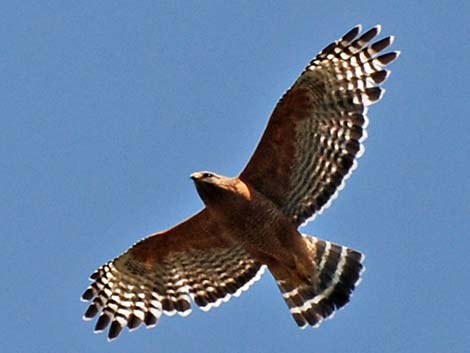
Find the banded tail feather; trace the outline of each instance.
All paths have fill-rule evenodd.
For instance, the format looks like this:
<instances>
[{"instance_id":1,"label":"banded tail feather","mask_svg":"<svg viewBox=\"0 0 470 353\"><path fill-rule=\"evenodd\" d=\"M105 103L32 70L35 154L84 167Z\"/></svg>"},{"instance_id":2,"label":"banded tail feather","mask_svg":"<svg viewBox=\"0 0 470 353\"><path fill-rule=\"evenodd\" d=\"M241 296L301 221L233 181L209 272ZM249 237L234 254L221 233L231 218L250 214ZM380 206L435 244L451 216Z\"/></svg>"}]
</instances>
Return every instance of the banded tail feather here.
<instances>
[{"instance_id":1,"label":"banded tail feather","mask_svg":"<svg viewBox=\"0 0 470 353\"><path fill-rule=\"evenodd\" d=\"M364 255L355 250L313 237L309 236L305 237L312 250L312 256L317 270L311 283L304 283L300 285L293 284L288 278L277 279L277 283L294 319L300 328L304 328L308 325L318 327L324 319L332 317L337 309L342 307L349 302L351 294L360 281L360 276L364 268L362 264Z\"/></svg>"}]
</instances>

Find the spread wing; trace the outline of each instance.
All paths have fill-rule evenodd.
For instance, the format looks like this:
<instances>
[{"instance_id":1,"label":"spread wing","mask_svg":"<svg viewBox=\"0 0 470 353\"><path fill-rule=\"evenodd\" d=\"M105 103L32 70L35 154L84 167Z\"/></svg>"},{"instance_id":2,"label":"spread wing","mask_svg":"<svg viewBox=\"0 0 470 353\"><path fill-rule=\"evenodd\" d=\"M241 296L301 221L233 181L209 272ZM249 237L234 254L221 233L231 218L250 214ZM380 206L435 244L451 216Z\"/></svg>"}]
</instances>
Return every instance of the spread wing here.
<instances>
[{"instance_id":1,"label":"spread wing","mask_svg":"<svg viewBox=\"0 0 470 353\"><path fill-rule=\"evenodd\" d=\"M83 318L90 319L100 313L95 328L95 332L103 331L110 323L108 338L112 339L118 336L123 327L127 325L129 329L135 329L142 323L149 327L156 325L162 313L172 315L176 313L186 317L191 311L191 298L202 310L207 310L238 295L260 277L264 268L261 264L252 259L241 247L232 241L226 231L212 219L208 212L204 210L184 222L167 231L155 234L139 242L124 254L100 267L90 278L92 282L81 298L92 302Z\"/></svg>"},{"instance_id":2,"label":"spread wing","mask_svg":"<svg viewBox=\"0 0 470 353\"><path fill-rule=\"evenodd\" d=\"M399 52L380 53L392 44L393 40L391 36L371 44L372 39L380 33L380 26L375 27L360 36L361 27L357 26L337 41L329 45L314 58L291 88L284 95L273 112L263 136L250 161L240 175L240 179L250 183L259 191L276 203L295 224L299 225L327 207L344 185L344 181L356 167L356 160L363 152L362 141L366 138L367 116L367 107L380 99L384 90L379 86L387 79L389 72L382 68L397 58Z\"/></svg>"}]
</instances>

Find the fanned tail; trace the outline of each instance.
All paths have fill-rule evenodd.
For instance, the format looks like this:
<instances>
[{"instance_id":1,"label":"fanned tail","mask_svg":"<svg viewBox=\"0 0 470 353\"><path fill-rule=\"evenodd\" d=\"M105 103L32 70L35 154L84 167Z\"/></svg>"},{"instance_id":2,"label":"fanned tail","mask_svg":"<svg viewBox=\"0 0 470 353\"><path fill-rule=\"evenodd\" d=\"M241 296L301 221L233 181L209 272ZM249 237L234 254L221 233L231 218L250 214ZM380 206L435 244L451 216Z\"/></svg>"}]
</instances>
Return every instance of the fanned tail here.
<instances>
[{"instance_id":1,"label":"fanned tail","mask_svg":"<svg viewBox=\"0 0 470 353\"><path fill-rule=\"evenodd\" d=\"M305 282L299 283L295 280L288 278L276 278L278 285L296 323L302 328L308 325L316 327L325 319L332 317L335 311L349 302L351 294L359 282L363 267L362 263L364 256L355 250L313 237L308 236L304 238L312 252L312 259L315 264L316 272L309 283Z\"/></svg>"}]
</instances>

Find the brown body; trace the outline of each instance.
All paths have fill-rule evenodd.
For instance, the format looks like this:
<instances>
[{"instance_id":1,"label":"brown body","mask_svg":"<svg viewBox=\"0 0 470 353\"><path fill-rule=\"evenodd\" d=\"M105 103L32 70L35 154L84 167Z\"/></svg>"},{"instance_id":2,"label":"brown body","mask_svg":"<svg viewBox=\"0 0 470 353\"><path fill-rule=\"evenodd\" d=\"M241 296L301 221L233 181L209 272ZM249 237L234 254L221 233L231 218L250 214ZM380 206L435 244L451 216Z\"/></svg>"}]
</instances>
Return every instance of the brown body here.
<instances>
[{"instance_id":1,"label":"brown body","mask_svg":"<svg viewBox=\"0 0 470 353\"><path fill-rule=\"evenodd\" d=\"M198 191L206 206L207 211L222 226L226 228L226 233L233 242L241 244L246 251L258 262L268 265L271 272L276 273L290 273L292 277L300 277L307 281L311 279L315 272L314 264L311 260L312 256L309 245L298 231L296 226L290 221L274 203L265 197L252 186L238 178L228 178L208 172L200 172L192 175Z\"/></svg>"}]
</instances>

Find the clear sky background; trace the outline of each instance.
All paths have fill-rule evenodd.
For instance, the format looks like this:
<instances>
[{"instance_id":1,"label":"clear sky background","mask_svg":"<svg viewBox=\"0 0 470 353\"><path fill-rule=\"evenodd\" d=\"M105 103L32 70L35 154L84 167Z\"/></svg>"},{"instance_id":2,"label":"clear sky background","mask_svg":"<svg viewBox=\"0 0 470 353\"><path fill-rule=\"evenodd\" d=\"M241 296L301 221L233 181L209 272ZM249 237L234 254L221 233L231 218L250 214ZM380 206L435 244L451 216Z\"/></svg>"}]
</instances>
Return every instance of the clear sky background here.
<instances>
[{"instance_id":1,"label":"clear sky background","mask_svg":"<svg viewBox=\"0 0 470 353\"><path fill-rule=\"evenodd\" d=\"M0 165L1 305L0 343L2 352L298 352L468 352L470 344L469 292L470 252L470 89L470 7L468 1L428 2L313 1L245 2L228 5L221 2L93 1L1 1L0 6ZM229 176L237 174L249 158L262 133L275 103L316 53L359 22L368 27L381 22L384 35L396 34L395 48L403 53L393 65L384 100L371 108L366 151L356 172L330 208L302 231L362 250L366 255L366 273L350 304L318 329L298 330L271 276L267 275L247 293L206 314L196 308L188 318L164 317L156 329L124 332L118 340L108 344L105 334L93 335L93 323L80 320L87 306L78 299L88 284L88 276L101 264L123 252L138 239L179 222L202 207L188 174L206 168Z\"/></svg>"}]
</instances>

